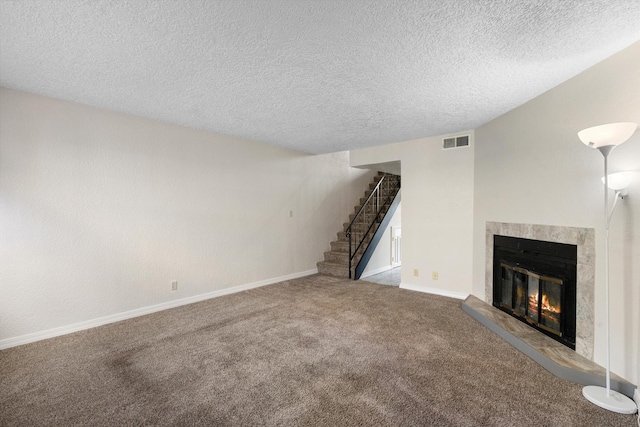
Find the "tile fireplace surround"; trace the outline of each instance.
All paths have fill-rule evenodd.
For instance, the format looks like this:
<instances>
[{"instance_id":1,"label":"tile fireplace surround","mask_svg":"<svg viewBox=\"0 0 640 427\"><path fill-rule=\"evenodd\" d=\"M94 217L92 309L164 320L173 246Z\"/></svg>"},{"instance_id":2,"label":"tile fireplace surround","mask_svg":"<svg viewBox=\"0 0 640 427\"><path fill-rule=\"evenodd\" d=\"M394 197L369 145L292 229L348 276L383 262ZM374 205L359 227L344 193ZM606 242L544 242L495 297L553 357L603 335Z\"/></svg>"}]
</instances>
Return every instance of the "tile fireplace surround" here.
<instances>
[{"instance_id":1,"label":"tile fireplace surround","mask_svg":"<svg viewBox=\"0 0 640 427\"><path fill-rule=\"evenodd\" d=\"M493 247L494 235L498 235L568 244L577 245L576 322L576 352L589 360L593 360L594 336L594 298L595 276L595 232L593 228L583 228L529 224L486 222L486 258L485 281L485 302L492 305L493 291Z\"/></svg>"}]
</instances>

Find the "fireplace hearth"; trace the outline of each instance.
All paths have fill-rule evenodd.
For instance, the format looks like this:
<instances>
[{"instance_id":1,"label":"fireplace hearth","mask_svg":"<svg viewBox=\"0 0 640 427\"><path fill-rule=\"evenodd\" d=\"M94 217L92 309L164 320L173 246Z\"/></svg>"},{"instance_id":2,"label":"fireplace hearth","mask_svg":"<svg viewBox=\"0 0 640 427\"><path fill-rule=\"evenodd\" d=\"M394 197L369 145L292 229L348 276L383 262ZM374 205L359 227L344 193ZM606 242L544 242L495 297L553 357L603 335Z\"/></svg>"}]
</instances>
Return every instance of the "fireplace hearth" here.
<instances>
[{"instance_id":1,"label":"fireplace hearth","mask_svg":"<svg viewBox=\"0 0 640 427\"><path fill-rule=\"evenodd\" d=\"M493 305L574 350L576 346L576 281L577 249L576 245L495 235L493 251Z\"/></svg>"}]
</instances>

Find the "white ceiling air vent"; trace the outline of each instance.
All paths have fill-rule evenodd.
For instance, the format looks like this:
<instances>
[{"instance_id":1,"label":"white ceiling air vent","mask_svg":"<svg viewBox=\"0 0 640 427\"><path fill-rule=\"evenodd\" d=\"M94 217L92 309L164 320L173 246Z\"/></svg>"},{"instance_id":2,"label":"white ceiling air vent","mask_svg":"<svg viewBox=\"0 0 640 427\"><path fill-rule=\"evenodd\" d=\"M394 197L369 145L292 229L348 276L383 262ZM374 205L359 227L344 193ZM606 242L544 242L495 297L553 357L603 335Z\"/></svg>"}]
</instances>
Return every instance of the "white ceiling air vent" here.
<instances>
[{"instance_id":1,"label":"white ceiling air vent","mask_svg":"<svg viewBox=\"0 0 640 427\"><path fill-rule=\"evenodd\" d=\"M443 139L443 149L449 149L462 147L469 146L469 135L461 135L463 136L452 137Z\"/></svg>"}]
</instances>

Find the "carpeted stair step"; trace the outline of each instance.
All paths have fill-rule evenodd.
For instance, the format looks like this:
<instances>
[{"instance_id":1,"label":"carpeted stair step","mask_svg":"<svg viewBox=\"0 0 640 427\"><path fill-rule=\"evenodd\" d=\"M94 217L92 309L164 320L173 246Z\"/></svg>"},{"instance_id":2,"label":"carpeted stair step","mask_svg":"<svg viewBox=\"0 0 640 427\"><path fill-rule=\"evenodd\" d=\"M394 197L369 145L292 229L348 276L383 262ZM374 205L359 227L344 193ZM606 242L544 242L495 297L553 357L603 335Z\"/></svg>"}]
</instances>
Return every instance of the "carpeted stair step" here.
<instances>
[{"instance_id":1,"label":"carpeted stair step","mask_svg":"<svg viewBox=\"0 0 640 427\"><path fill-rule=\"evenodd\" d=\"M380 218L385 216L384 215L388 209L385 205L385 208L380 214L379 216L377 212L369 212L361 213L358 217L358 222L365 222L370 224L372 220L378 217ZM353 221L356 215L356 213L354 213L349 215L349 222Z\"/></svg>"},{"instance_id":2,"label":"carpeted stair step","mask_svg":"<svg viewBox=\"0 0 640 427\"><path fill-rule=\"evenodd\" d=\"M337 262L341 262L348 263L349 247L349 242L335 241L330 243L332 248L330 251L324 252L325 257L325 261ZM360 248L356 254L356 257L360 256L364 253L364 249ZM366 246L366 244L362 246Z\"/></svg>"},{"instance_id":3,"label":"carpeted stair step","mask_svg":"<svg viewBox=\"0 0 640 427\"><path fill-rule=\"evenodd\" d=\"M337 233L337 240L343 242L348 242L350 238L346 235L346 231L341 231ZM366 229L355 228L352 233L353 235L358 234L365 233ZM370 234L376 233L375 232L376 228L375 225L371 231L370 229ZM345 224L344 226L345 230L348 224Z\"/></svg>"},{"instance_id":4,"label":"carpeted stair step","mask_svg":"<svg viewBox=\"0 0 640 427\"><path fill-rule=\"evenodd\" d=\"M317 263L318 271L320 274L324 274L339 277L349 277L348 266L343 264L338 263L334 263L326 261L321 261Z\"/></svg>"},{"instance_id":5,"label":"carpeted stair step","mask_svg":"<svg viewBox=\"0 0 640 427\"><path fill-rule=\"evenodd\" d=\"M353 224L352 229L355 232L363 232L367 230L371 224L371 222L357 222ZM351 223L343 223L343 229L346 231L350 224ZM380 221L376 221L376 225L380 223Z\"/></svg>"},{"instance_id":6,"label":"carpeted stair step","mask_svg":"<svg viewBox=\"0 0 640 427\"><path fill-rule=\"evenodd\" d=\"M385 187L380 190L381 198L385 198L389 195L393 193L393 191ZM364 196L365 200L369 197L375 188L375 185L374 187L367 190L365 192Z\"/></svg>"},{"instance_id":7,"label":"carpeted stair step","mask_svg":"<svg viewBox=\"0 0 640 427\"><path fill-rule=\"evenodd\" d=\"M354 226L359 226L362 224L366 225L367 227L375 220L380 223L386 214L385 210L378 215L362 215L354 222ZM354 220L350 218L349 222L343 223L344 229L346 229Z\"/></svg>"},{"instance_id":8,"label":"carpeted stair step","mask_svg":"<svg viewBox=\"0 0 640 427\"><path fill-rule=\"evenodd\" d=\"M380 224L380 222L376 222L372 229L369 230L369 226L371 224L361 224L351 229L352 239L357 239L357 238L361 239L365 234L368 229L370 234L376 233L375 232L377 228ZM347 227L345 223L345 231ZM348 237L346 239L348 242Z\"/></svg>"},{"instance_id":9,"label":"carpeted stair step","mask_svg":"<svg viewBox=\"0 0 640 427\"><path fill-rule=\"evenodd\" d=\"M331 251L348 253L349 249L349 245L348 241L334 241L330 243L331 245Z\"/></svg>"},{"instance_id":10,"label":"carpeted stair step","mask_svg":"<svg viewBox=\"0 0 640 427\"><path fill-rule=\"evenodd\" d=\"M324 252L324 260L331 263L338 263L346 265L348 265L349 258L349 254L347 250L347 252L333 251L326 251L328 252Z\"/></svg>"},{"instance_id":11,"label":"carpeted stair step","mask_svg":"<svg viewBox=\"0 0 640 427\"><path fill-rule=\"evenodd\" d=\"M355 211L357 212L360 208L362 206L367 202L368 198L369 197L363 197L359 199L359 204L356 208ZM389 195L387 194L382 194L379 199L381 203L386 201Z\"/></svg>"}]
</instances>

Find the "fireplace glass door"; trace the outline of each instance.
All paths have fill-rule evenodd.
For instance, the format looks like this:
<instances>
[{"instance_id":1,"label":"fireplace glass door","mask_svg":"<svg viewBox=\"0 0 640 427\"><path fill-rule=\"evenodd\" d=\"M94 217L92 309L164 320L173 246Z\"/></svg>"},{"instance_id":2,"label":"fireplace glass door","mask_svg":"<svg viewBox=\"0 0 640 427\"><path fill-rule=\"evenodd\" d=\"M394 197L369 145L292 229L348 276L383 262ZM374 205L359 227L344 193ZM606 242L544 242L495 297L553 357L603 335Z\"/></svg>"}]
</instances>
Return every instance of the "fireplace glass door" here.
<instances>
[{"instance_id":1,"label":"fireplace glass door","mask_svg":"<svg viewBox=\"0 0 640 427\"><path fill-rule=\"evenodd\" d=\"M575 350L576 324L576 298L577 246L559 243L494 235L493 268L493 305L503 311L570 348Z\"/></svg>"},{"instance_id":2,"label":"fireplace glass door","mask_svg":"<svg viewBox=\"0 0 640 427\"><path fill-rule=\"evenodd\" d=\"M562 291L563 281L559 278L544 276L517 266L501 263L501 299L500 306L525 321L558 336L562 336L561 311Z\"/></svg>"}]
</instances>

